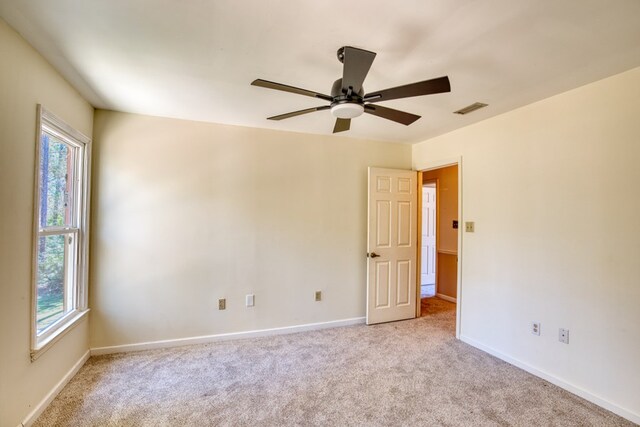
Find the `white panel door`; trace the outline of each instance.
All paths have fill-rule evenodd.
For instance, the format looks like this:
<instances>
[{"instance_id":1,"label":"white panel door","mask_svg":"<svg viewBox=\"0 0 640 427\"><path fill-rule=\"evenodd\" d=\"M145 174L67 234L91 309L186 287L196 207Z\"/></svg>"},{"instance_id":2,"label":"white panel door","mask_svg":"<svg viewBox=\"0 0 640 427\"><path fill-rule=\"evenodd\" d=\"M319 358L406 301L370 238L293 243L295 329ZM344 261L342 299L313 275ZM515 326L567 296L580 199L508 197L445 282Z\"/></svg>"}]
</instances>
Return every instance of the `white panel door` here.
<instances>
[{"instance_id":1,"label":"white panel door","mask_svg":"<svg viewBox=\"0 0 640 427\"><path fill-rule=\"evenodd\" d=\"M417 231L417 173L413 171L375 168L369 168L368 231L367 305L366 318L367 324L372 324L414 318L416 313L416 267L417 249L416 245Z\"/></svg>"},{"instance_id":2,"label":"white panel door","mask_svg":"<svg viewBox=\"0 0 640 427\"><path fill-rule=\"evenodd\" d=\"M431 187L425 186L422 189L422 241L421 256L421 285L431 285L435 283L436 239L436 190L435 186Z\"/></svg>"}]
</instances>

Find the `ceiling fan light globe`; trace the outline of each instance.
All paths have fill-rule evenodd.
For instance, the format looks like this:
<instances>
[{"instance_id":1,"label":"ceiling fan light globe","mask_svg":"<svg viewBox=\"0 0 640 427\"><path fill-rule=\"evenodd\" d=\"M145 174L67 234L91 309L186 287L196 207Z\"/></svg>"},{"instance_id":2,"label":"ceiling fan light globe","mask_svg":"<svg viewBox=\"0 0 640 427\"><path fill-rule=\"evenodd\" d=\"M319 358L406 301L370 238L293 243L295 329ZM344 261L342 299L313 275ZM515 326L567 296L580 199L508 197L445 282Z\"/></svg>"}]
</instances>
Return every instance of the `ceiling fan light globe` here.
<instances>
[{"instance_id":1,"label":"ceiling fan light globe","mask_svg":"<svg viewBox=\"0 0 640 427\"><path fill-rule=\"evenodd\" d=\"M331 107L332 115L338 118L345 119L351 119L359 116L363 114L364 110L364 106L360 104L354 103L344 103L342 104L338 104Z\"/></svg>"}]
</instances>

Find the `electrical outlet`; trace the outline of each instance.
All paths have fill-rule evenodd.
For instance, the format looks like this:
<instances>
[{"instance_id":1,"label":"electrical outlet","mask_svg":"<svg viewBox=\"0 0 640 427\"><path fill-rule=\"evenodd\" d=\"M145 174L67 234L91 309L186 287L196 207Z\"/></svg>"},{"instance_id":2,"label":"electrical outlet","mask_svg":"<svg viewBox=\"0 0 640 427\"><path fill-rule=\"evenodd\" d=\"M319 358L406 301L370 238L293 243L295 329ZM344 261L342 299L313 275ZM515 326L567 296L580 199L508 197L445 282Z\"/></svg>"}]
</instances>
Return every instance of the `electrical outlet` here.
<instances>
[{"instance_id":1,"label":"electrical outlet","mask_svg":"<svg viewBox=\"0 0 640 427\"><path fill-rule=\"evenodd\" d=\"M465 231L468 232L474 232L475 230L475 226L474 222L465 222Z\"/></svg>"},{"instance_id":2,"label":"electrical outlet","mask_svg":"<svg viewBox=\"0 0 640 427\"><path fill-rule=\"evenodd\" d=\"M565 344L569 344L569 330L567 329L560 328L559 331L559 341L565 343Z\"/></svg>"},{"instance_id":3,"label":"electrical outlet","mask_svg":"<svg viewBox=\"0 0 640 427\"><path fill-rule=\"evenodd\" d=\"M246 307L253 307L255 304L255 295L253 294L248 294L250 295L246 295Z\"/></svg>"},{"instance_id":4,"label":"electrical outlet","mask_svg":"<svg viewBox=\"0 0 640 427\"><path fill-rule=\"evenodd\" d=\"M322 297L322 292L320 291L315 291L315 301L321 301Z\"/></svg>"},{"instance_id":5,"label":"electrical outlet","mask_svg":"<svg viewBox=\"0 0 640 427\"><path fill-rule=\"evenodd\" d=\"M541 332L541 324L538 322L532 322L531 325L531 333L539 336Z\"/></svg>"},{"instance_id":6,"label":"electrical outlet","mask_svg":"<svg viewBox=\"0 0 640 427\"><path fill-rule=\"evenodd\" d=\"M226 308L226 299L224 298L222 298L218 300L218 309L221 310L225 310Z\"/></svg>"}]
</instances>

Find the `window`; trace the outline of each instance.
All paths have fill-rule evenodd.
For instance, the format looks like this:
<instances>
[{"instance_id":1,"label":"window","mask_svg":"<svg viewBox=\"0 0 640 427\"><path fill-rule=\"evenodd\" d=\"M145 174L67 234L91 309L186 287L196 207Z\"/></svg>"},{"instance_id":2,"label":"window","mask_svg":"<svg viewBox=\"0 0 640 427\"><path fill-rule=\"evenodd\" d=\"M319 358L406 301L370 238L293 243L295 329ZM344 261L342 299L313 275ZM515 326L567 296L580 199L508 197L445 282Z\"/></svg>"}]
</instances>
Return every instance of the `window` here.
<instances>
[{"instance_id":1,"label":"window","mask_svg":"<svg viewBox=\"0 0 640 427\"><path fill-rule=\"evenodd\" d=\"M87 312L86 290L87 276L87 229L89 161L90 139L73 129L42 107L38 106L39 119L37 149L37 169L35 195L35 226L32 333L32 360L43 350Z\"/></svg>"}]
</instances>

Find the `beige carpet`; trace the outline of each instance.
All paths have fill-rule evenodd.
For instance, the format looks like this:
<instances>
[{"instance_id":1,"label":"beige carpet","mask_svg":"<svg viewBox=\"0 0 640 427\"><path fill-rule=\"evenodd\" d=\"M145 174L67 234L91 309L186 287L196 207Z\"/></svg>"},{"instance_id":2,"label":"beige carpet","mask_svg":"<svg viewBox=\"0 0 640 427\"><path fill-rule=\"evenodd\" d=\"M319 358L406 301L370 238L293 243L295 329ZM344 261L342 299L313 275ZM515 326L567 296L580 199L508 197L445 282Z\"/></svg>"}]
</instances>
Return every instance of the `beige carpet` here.
<instances>
[{"instance_id":1,"label":"beige carpet","mask_svg":"<svg viewBox=\"0 0 640 427\"><path fill-rule=\"evenodd\" d=\"M36 422L36 426L352 426L620 426L633 424L607 411L454 339L455 305L438 299L431 299L424 304L429 314L418 319L375 326L357 326L279 336L91 358Z\"/></svg>"}]
</instances>

